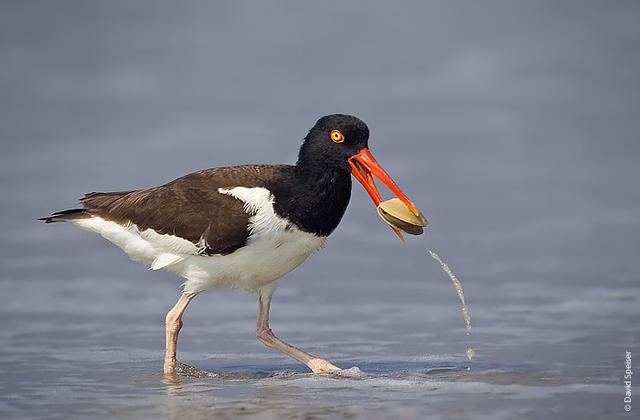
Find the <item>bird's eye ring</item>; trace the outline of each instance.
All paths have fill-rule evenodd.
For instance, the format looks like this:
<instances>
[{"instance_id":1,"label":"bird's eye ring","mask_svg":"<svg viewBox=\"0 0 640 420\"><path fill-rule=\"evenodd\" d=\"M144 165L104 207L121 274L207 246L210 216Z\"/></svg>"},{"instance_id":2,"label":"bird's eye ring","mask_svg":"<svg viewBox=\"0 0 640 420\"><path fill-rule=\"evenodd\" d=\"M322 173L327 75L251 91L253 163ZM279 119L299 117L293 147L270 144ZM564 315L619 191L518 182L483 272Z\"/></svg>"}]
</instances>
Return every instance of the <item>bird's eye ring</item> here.
<instances>
[{"instance_id":1,"label":"bird's eye ring","mask_svg":"<svg viewBox=\"0 0 640 420\"><path fill-rule=\"evenodd\" d=\"M344 140L344 135L338 130L332 130L330 134L330 137L333 142L338 143L342 143Z\"/></svg>"}]
</instances>

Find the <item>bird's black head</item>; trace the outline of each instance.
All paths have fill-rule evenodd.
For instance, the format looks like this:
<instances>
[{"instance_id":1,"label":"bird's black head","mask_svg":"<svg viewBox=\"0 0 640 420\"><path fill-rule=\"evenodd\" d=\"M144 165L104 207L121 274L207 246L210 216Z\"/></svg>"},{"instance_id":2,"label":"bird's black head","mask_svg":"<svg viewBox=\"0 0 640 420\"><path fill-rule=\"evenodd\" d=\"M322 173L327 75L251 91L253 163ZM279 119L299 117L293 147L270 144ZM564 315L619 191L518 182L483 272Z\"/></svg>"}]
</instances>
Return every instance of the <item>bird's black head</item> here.
<instances>
[{"instance_id":1,"label":"bird's black head","mask_svg":"<svg viewBox=\"0 0 640 420\"><path fill-rule=\"evenodd\" d=\"M334 114L321 117L309 132L300 150L298 162L298 166L306 165L344 169L346 171L350 171L349 159L364 149L368 147L369 130L366 124L355 116L340 114Z\"/></svg>"},{"instance_id":2,"label":"bird's black head","mask_svg":"<svg viewBox=\"0 0 640 420\"><path fill-rule=\"evenodd\" d=\"M410 210L416 217L421 214L373 157L368 148L369 130L366 124L354 116L339 114L323 116L319 119L306 137L300 150L297 166L298 173L308 175L312 174L317 177L321 174L326 177L328 173L334 172L329 176L334 177L336 171L345 171L351 174L364 186L376 206L383 202L374 181L374 176L384 183ZM399 230L392 227L397 234L402 238ZM339 173L336 178L340 177Z\"/></svg>"}]
</instances>

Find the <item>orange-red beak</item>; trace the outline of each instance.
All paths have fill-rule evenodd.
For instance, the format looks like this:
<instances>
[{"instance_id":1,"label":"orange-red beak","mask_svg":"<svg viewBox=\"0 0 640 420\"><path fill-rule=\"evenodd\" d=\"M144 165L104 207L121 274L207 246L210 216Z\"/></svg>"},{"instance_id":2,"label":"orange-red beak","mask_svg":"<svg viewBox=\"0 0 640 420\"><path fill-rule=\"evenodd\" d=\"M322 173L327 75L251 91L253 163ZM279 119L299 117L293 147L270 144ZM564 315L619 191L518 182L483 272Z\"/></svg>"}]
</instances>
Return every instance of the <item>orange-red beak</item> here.
<instances>
[{"instance_id":1,"label":"orange-red beak","mask_svg":"<svg viewBox=\"0 0 640 420\"><path fill-rule=\"evenodd\" d=\"M419 217L420 213L416 208L374 158L371 154L368 148L364 148L357 154L348 159L348 161L352 169L352 173L357 180L363 185L371 197L376 207L383 201L375 185L372 174L374 175L388 187L410 210L415 215ZM401 239L404 240L400 232L396 228L392 228Z\"/></svg>"}]
</instances>

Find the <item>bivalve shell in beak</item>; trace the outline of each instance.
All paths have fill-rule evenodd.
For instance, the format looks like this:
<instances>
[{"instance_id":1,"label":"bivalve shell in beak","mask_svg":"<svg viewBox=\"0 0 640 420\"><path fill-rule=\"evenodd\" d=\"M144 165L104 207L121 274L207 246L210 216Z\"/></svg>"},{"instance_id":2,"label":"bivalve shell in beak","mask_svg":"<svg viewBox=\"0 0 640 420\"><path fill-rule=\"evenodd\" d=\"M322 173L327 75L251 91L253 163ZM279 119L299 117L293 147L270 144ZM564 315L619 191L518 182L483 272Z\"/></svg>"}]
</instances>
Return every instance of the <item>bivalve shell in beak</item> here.
<instances>
[{"instance_id":1,"label":"bivalve shell in beak","mask_svg":"<svg viewBox=\"0 0 640 420\"><path fill-rule=\"evenodd\" d=\"M427 220L420 213L419 216L414 215L408 207L398 198L393 198L393 199L381 202L378 206L377 209L379 216L389 225L412 235L421 235L423 232L423 227L427 226L428 224Z\"/></svg>"}]
</instances>

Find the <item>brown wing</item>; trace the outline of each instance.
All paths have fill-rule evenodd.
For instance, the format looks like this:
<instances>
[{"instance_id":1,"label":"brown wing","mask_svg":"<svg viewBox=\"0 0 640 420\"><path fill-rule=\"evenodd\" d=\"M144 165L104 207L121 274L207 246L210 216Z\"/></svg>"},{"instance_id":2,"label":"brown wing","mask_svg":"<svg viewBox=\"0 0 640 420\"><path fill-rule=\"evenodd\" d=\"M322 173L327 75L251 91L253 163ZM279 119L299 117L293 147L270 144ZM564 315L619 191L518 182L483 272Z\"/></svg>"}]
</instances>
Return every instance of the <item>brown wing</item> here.
<instances>
[{"instance_id":1,"label":"brown wing","mask_svg":"<svg viewBox=\"0 0 640 420\"><path fill-rule=\"evenodd\" d=\"M86 194L81 201L86 211L93 215L121 223L132 222L142 230L150 228L159 233L175 235L195 243L204 238L207 245L205 253L209 255L231 253L245 245L249 234L248 225L250 215L243 210L243 202L228 195L219 193L218 188L230 188L236 186L253 187L266 186L282 172L291 168L284 165L247 165L243 166L208 169L190 174L159 187L142 190Z\"/></svg>"}]
</instances>

